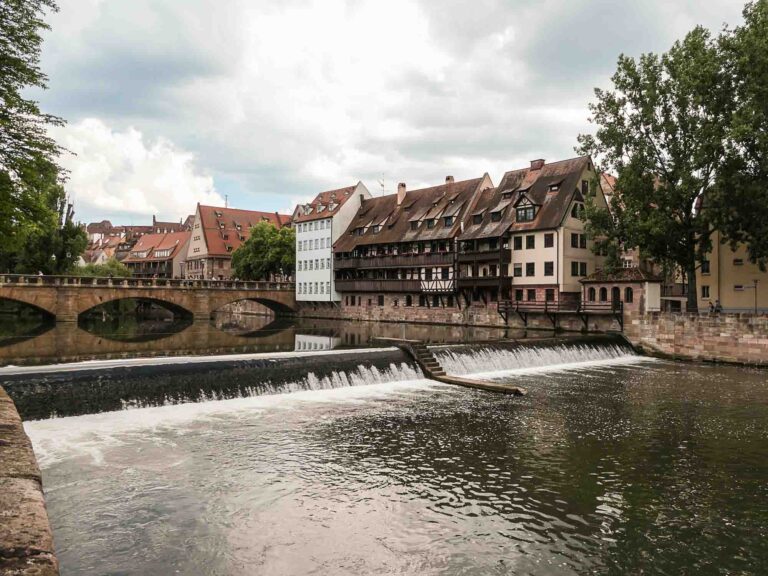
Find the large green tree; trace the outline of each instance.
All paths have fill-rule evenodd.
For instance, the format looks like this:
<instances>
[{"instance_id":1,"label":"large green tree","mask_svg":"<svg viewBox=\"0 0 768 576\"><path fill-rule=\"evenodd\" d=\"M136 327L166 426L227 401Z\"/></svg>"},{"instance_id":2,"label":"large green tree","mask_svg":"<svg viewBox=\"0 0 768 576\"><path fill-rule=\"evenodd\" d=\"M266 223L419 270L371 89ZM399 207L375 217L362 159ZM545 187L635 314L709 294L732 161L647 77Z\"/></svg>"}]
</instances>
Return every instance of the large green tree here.
<instances>
[{"instance_id":1,"label":"large green tree","mask_svg":"<svg viewBox=\"0 0 768 576\"><path fill-rule=\"evenodd\" d=\"M710 248L713 229L720 229L724 241L747 241L754 259L762 262L768 255L768 242L764 237L768 211L765 195L768 184L764 149L747 153L756 131L766 134L766 115L757 112L766 87L766 43L765 28L768 0L762 0L745 6L745 25L734 31L725 30L715 38L705 28L695 28L663 55L646 54L637 59L620 55L611 90L596 90L596 102L591 105L592 121L598 126L594 135L580 135L580 151L596 157L602 170L613 172L618 177L611 207L612 218L607 218L591 206L587 213L593 233L605 239L608 244L638 247L644 255L681 270L689 283L688 309L697 309L696 269ZM748 190L763 189L762 195L750 196Z\"/></svg>"},{"instance_id":2,"label":"large green tree","mask_svg":"<svg viewBox=\"0 0 768 576\"><path fill-rule=\"evenodd\" d=\"M288 276L293 275L295 268L295 230L288 227L278 229L273 225L267 222L261 222L250 229L250 236L232 255L232 266L238 278L244 280L264 280L279 275Z\"/></svg>"}]
</instances>

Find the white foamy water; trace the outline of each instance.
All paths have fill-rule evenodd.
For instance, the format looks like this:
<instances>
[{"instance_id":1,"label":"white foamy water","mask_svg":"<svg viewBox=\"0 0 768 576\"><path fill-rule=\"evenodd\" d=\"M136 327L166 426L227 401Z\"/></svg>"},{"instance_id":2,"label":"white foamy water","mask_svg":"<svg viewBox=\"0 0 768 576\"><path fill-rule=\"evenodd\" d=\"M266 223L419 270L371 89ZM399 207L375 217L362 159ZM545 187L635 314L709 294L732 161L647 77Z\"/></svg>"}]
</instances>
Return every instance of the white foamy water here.
<instances>
[{"instance_id":1,"label":"white foamy water","mask_svg":"<svg viewBox=\"0 0 768 576\"><path fill-rule=\"evenodd\" d=\"M518 374L527 374L593 368L605 366L634 364L651 360L637 355L619 346L595 346L584 344L580 345L563 345L552 347L521 347L513 349L486 348L464 352L446 351L436 351L435 356L448 374L469 375L480 378L491 378L508 376Z\"/></svg>"},{"instance_id":2,"label":"white foamy water","mask_svg":"<svg viewBox=\"0 0 768 576\"><path fill-rule=\"evenodd\" d=\"M94 463L100 463L102 451L123 444L126 440L137 435L146 436L171 430L177 434L183 434L185 426L202 421L214 422L224 416L231 418L257 418L267 410L289 410L309 403L363 403L392 395L446 386L424 378L413 369L404 364L402 369L380 371L363 367L355 373L316 380L318 387L311 389L294 388L294 393L246 396L230 399L161 406L24 422L24 427L32 442L40 466L44 469L64 459L89 453ZM376 381L358 382L363 372L375 377ZM336 388L332 383L340 383Z\"/></svg>"}]
</instances>

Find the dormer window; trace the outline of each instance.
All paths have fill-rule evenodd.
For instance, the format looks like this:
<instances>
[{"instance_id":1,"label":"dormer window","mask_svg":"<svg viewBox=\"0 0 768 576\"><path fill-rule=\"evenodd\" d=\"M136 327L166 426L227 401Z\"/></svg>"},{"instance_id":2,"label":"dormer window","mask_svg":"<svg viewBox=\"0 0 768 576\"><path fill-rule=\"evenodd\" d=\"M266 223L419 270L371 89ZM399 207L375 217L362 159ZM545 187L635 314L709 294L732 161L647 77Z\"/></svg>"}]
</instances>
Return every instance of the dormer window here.
<instances>
[{"instance_id":1,"label":"dormer window","mask_svg":"<svg viewBox=\"0 0 768 576\"><path fill-rule=\"evenodd\" d=\"M491 221L493 222L497 222L501 221L502 215L502 211L493 211L495 212L491 212Z\"/></svg>"},{"instance_id":2,"label":"dormer window","mask_svg":"<svg viewBox=\"0 0 768 576\"><path fill-rule=\"evenodd\" d=\"M454 216L447 216L445 217L444 218L444 226L448 227L453 225L454 223Z\"/></svg>"},{"instance_id":3,"label":"dormer window","mask_svg":"<svg viewBox=\"0 0 768 576\"><path fill-rule=\"evenodd\" d=\"M380 227L379 225L376 225L372 226L372 233L374 234L378 234L380 231Z\"/></svg>"},{"instance_id":4,"label":"dormer window","mask_svg":"<svg viewBox=\"0 0 768 576\"><path fill-rule=\"evenodd\" d=\"M325 206L323 205L318 205L317 210L318 213L323 212L325 210Z\"/></svg>"},{"instance_id":5,"label":"dormer window","mask_svg":"<svg viewBox=\"0 0 768 576\"><path fill-rule=\"evenodd\" d=\"M419 225L419 222L417 221L411 221L410 224L410 229L413 230L417 230Z\"/></svg>"},{"instance_id":6,"label":"dormer window","mask_svg":"<svg viewBox=\"0 0 768 576\"><path fill-rule=\"evenodd\" d=\"M426 220L427 228L429 229L433 229L435 226L435 220L433 219L428 219Z\"/></svg>"},{"instance_id":7,"label":"dormer window","mask_svg":"<svg viewBox=\"0 0 768 576\"><path fill-rule=\"evenodd\" d=\"M571 213L571 217L572 217L576 219L581 219L584 210L584 206L583 205L579 203L575 203L572 208Z\"/></svg>"},{"instance_id":8,"label":"dormer window","mask_svg":"<svg viewBox=\"0 0 768 576\"><path fill-rule=\"evenodd\" d=\"M511 191L507 191L507 192L502 193L502 199L507 200L512 198L512 193Z\"/></svg>"},{"instance_id":9,"label":"dormer window","mask_svg":"<svg viewBox=\"0 0 768 576\"><path fill-rule=\"evenodd\" d=\"M560 189L560 185L559 183L557 184L551 184L548 188L548 192L555 192L559 190Z\"/></svg>"},{"instance_id":10,"label":"dormer window","mask_svg":"<svg viewBox=\"0 0 768 576\"><path fill-rule=\"evenodd\" d=\"M483 214L478 214L473 216L473 224L478 225L482 223L483 216L481 215Z\"/></svg>"},{"instance_id":11,"label":"dormer window","mask_svg":"<svg viewBox=\"0 0 768 576\"><path fill-rule=\"evenodd\" d=\"M535 217L536 211L534 206L527 206L516 209L516 216L517 222L526 222L533 221Z\"/></svg>"},{"instance_id":12,"label":"dormer window","mask_svg":"<svg viewBox=\"0 0 768 576\"><path fill-rule=\"evenodd\" d=\"M216 218L220 218L222 217L222 213L219 211L215 211L215 214Z\"/></svg>"}]
</instances>

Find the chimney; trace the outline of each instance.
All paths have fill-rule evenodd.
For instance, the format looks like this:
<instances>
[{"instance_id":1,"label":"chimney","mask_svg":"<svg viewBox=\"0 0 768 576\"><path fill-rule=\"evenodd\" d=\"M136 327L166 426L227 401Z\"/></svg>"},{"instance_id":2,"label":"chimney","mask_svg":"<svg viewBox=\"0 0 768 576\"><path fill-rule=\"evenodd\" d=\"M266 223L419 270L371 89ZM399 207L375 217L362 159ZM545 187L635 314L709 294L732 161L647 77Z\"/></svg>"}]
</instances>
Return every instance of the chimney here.
<instances>
[{"instance_id":1,"label":"chimney","mask_svg":"<svg viewBox=\"0 0 768 576\"><path fill-rule=\"evenodd\" d=\"M397 199L397 204L399 207L402 203L405 197L406 193L406 184L402 182L398 184Z\"/></svg>"},{"instance_id":2,"label":"chimney","mask_svg":"<svg viewBox=\"0 0 768 576\"><path fill-rule=\"evenodd\" d=\"M545 159L537 159L531 161L531 170L534 171L539 170L543 167L545 163Z\"/></svg>"},{"instance_id":3,"label":"chimney","mask_svg":"<svg viewBox=\"0 0 768 576\"><path fill-rule=\"evenodd\" d=\"M446 184L453 183L454 183L454 178L452 175L448 175L447 177L446 175L445 182Z\"/></svg>"}]
</instances>

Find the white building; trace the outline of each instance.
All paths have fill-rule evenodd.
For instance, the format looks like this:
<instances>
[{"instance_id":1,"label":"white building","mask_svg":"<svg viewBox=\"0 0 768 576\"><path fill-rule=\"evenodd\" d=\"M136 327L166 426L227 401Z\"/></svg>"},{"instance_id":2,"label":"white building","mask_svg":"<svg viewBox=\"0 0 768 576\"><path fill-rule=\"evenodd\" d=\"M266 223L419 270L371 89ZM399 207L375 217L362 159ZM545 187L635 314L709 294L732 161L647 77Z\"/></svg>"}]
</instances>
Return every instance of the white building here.
<instances>
[{"instance_id":1,"label":"white building","mask_svg":"<svg viewBox=\"0 0 768 576\"><path fill-rule=\"evenodd\" d=\"M333 265L333 244L346 229L361 205L361 199L371 197L370 193L361 181L354 186L320 193L312 202L297 207L294 213L293 221L296 232L296 300L306 302L337 302L341 300L341 295L335 291Z\"/></svg>"}]
</instances>

